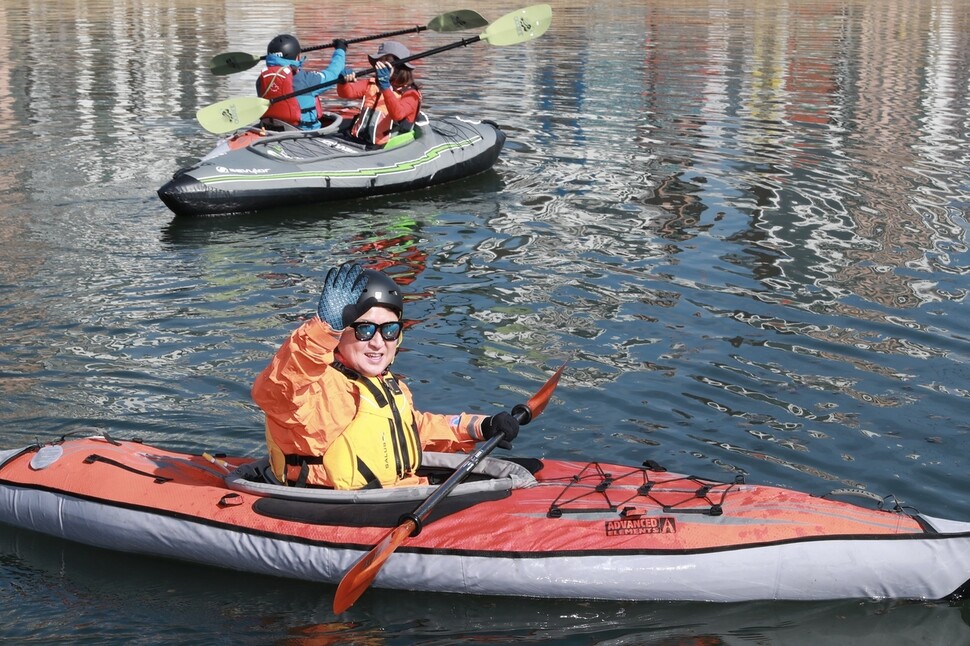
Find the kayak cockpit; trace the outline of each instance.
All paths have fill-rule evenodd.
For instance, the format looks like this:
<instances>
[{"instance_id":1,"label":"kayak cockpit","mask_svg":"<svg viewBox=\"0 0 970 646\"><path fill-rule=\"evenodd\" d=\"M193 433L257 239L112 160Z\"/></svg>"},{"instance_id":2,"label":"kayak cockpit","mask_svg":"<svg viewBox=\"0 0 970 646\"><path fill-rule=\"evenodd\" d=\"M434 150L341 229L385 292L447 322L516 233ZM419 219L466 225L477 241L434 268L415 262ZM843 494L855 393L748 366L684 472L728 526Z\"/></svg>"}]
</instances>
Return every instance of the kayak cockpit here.
<instances>
[{"instance_id":1,"label":"kayak cockpit","mask_svg":"<svg viewBox=\"0 0 970 646\"><path fill-rule=\"evenodd\" d=\"M357 490L338 490L323 488L309 488L293 487L280 484L269 467L268 458L259 459L240 466L225 476L226 486L230 489L255 495L282 499L313 502L327 502L336 504L406 502L414 504L422 501L435 492L440 482L449 475L467 458L466 454L426 452L422 455L422 467L419 474L429 478L429 485ZM541 462L534 460L513 461L490 457L485 457L463 482L456 486L448 497L473 496L495 492L505 495L512 490L536 486L537 482L532 472L541 468Z\"/></svg>"}]
</instances>

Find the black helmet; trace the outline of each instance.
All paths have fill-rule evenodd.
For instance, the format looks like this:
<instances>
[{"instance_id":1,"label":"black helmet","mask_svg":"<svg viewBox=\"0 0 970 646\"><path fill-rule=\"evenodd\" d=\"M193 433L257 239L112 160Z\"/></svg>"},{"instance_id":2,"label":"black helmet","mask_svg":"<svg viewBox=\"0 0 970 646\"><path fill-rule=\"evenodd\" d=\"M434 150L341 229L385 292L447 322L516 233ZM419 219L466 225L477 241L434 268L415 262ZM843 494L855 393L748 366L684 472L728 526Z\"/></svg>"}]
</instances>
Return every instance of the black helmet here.
<instances>
[{"instance_id":1,"label":"black helmet","mask_svg":"<svg viewBox=\"0 0 970 646\"><path fill-rule=\"evenodd\" d=\"M354 285L363 283L364 288L356 303L345 307L343 313L343 320L345 327L351 323L375 306L382 306L392 310L401 318L403 314L403 300L400 288L392 278L380 271L369 269L365 269L356 281Z\"/></svg>"},{"instance_id":2,"label":"black helmet","mask_svg":"<svg viewBox=\"0 0 970 646\"><path fill-rule=\"evenodd\" d=\"M267 55L272 54L277 54L288 60L297 60L301 52L300 44L297 38L289 34L280 34L271 40L267 47Z\"/></svg>"}]
</instances>

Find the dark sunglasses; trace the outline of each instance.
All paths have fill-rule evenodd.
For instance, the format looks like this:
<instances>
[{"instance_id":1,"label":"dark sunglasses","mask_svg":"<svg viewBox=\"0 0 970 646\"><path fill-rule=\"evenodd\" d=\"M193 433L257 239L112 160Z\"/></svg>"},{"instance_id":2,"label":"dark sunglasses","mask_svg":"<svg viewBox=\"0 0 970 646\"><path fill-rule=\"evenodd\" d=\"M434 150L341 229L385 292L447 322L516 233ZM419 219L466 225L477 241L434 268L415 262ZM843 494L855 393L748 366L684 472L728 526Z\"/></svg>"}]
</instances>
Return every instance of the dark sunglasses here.
<instances>
[{"instance_id":1,"label":"dark sunglasses","mask_svg":"<svg viewBox=\"0 0 970 646\"><path fill-rule=\"evenodd\" d=\"M395 341L400 337L403 327L401 321L393 321L380 324L365 321L353 323L348 326L354 330L355 338L359 341L370 341L379 330L382 338L386 341Z\"/></svg>"}]
</instances>

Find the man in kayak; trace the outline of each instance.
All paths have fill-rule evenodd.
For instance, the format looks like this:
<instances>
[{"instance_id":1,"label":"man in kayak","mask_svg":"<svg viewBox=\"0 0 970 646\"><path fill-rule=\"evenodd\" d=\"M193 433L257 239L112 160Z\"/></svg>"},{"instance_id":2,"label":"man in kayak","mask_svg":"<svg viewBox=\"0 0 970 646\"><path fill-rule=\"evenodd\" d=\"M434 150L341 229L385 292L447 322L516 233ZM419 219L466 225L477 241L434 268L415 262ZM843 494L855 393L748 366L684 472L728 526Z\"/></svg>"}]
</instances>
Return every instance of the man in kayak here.
<instances>
[{"instance_id":1,"label":"man in kayak","mask_svg":"<svg viewBox=\"0 0 970 646\"><path fill-rule=\"evenodd\" d=\"M334 51L327 69L323 71L314 71L302 68L306 58L301 56L301 47L297 38L289 34L280 34L271 40L267 47L266 68L256 80L256 89L259 96L270 100L320 84L338 80L345 66L347 42L338 38L333 41ZM320 117L324 114L318 96L328 88L321 89L272 103L262 119L275 119L303 129L316 129L321 127Z\"/></svg>"},{"instance_id":2,"label":"man in kayak","mask_svg":"<svg viewBox=\"0 0 970 646\"><path fill-rule=\"evenodd\" d=\"M338 94L341 98L362 99L360 111L349 131L351 137L364 143L383 147L394 135L411 132L420 110L422 96L414 78L414 66L407 62L397 62L410 56L409 50L398 41L386 41L380 45L375 55L367 57L376 70L374 79L357 79L351 70L346 70L338 87Z\"/></svg>"},{"instance_id":3,"label":"man in kayak","mask_svg":"<svg viewBox=\"0 0 970 646\"><path fill-rule=\"evenodd\" d=\"M506 411L490 416L463 413L449 415L416 412L409 388L389 373L403 332L403 300L399 286L386 274L350 262L328 270L315 316L292 333L254 383L251 394L266 416L266 435L272 469L278 480L297 487L310 485L351 489L423 484L427 481L416 475L423 450L456 451L472 448L473 444L501 433L506 438L498 445L510 449L520 424Z\"/></svg>"}]
</instances>

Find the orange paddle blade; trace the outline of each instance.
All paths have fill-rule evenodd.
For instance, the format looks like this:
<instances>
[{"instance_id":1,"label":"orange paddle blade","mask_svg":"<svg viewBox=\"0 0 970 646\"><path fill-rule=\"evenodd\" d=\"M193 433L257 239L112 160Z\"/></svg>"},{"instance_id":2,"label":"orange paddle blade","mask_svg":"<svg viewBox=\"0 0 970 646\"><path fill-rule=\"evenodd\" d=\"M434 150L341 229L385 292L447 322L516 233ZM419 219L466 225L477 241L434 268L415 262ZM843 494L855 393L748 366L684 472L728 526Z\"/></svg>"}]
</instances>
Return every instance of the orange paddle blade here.
<instances>
[{"instance_id":1,"label":"orange paddle blade","mask_svg":"<svg viewBox=\"0 0 970 646\"><path fill-rule=\"evenodd\" d=\"M363 593L371 584L376 577L383 564L391 555L414 531L416 527L415 521L408 519L396 527L390 532L369 552L363 557L346 573L338 586L335 596L333 606L334 613L339 614L347 610Z\"/></svg>"},{"instance_id":2,"label":"orange paddle blade","mask_svg":"<svg viewBox=\"0 0 970 646\"><path fill-rule=\"evenodd\" d=\"M548 403L554 390L558 384L562 373L567 364L564 363L535 395L529 399L526 405L531 412L533 418L538 416L544 409Z\"/></svg>"}]
</instances>

